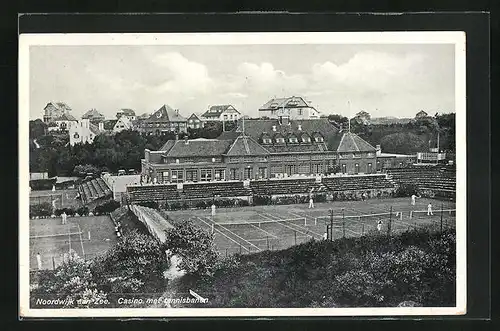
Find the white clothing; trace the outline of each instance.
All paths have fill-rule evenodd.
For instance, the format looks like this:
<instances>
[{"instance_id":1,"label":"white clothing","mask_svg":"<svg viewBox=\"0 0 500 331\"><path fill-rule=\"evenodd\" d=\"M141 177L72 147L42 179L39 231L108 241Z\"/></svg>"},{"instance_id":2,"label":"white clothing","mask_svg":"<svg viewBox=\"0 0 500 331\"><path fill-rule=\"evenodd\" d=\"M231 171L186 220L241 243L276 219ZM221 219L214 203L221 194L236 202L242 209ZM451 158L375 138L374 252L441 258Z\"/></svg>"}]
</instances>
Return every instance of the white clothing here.
<instances>
[{"instance_id":1,"label":"white clothing","mask_svg":"<svg viewBox=\"0 0 500 331\"><path fill-rule=\"evenodd\" d=\"M428 205L427 213L428 217L430 215L433 215L432 206L431 204Z\"/></svg>"},{"instance_id":2,"label":"white clothing","mask_svg":"<svg viewBox=\"0 0 500 331\"><path fill-rule=\"evenodd\" d=\"M309 208L314 208L314 205L312 197L309 201Z\"/></svg>"},{"instance_id":3,"label":"white clothing","mask_svg":"<svg viewBox=\"0 0 500 331\"><path fill-rule=\"evenodd\" d=\"M415 205L416 201L416 197L417 196L413 195L411 197L411 204L414 205Z\"/></svg>"},{"instance_id":4,"label":"white clothing","mask_svg":"<svg viewBox=\"0 0 500 331\"><path fill-rule=\"evenodd\" d=\"M325 240L327 240L328 236L327 233L324 233L323 238Z\"/></svg>"},{"instance_id":5,"label":"white clothing","mask_svg":"<svg viewBox=\"0 0 500 331\"><path fill-rule=\"evenodd\" d=\"M212 217L216 216L215 215L215 211L216 209L215 205L212 205L211 210Z\"/></svg>"},{"instance_id":6,"label":"white clothing","mask_svg":"<svg viewBox=\"0 0 500 331\"><path fill-rule=\"evenodd\" d=\"M382 230L382 223L378 223L377 226L377 230L380 231Z\"/></svg>"}]
</instances>

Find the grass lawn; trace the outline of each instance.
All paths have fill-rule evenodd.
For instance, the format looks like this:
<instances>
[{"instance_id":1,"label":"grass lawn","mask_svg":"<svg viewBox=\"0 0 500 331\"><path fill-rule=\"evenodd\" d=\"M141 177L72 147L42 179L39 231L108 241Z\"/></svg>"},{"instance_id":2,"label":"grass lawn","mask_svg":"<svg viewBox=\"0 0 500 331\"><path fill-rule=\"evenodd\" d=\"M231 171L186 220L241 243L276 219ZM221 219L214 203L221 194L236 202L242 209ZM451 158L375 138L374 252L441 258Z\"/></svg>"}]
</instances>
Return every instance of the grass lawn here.
<instances>
[{"instance_id":1,"label":"grass lawn","mask_svg":"<svg viewBox=\"0 0 500 331\"><path fill-rule=\"evenodd\" d=\"M107 251L117 240L114 229L114 226L109 216L95 216L91 217L68 217L65 225L61 224L61 217L54 218L30 220L30 269L37 268L36 254L41 254L43 268L52 268L60 264L63 260L64 254L69 252L69 249L75 250L77 254L87 259L92 258Z\"/></svg>"},{"instance_id":2,"label":"grass lawn","mask_svg":"<svg viewBox=\"0 0 500 331\"><path fill-rule=\"evenodd\" d=\"M411 206L409 198L390 198L386 199L374 199L367 201L339 201L315 204L314 208L309 209L307 204L256 206L217 209L216 215L212 220L211 209L172 211L166 212L173 224L185 220L192 220L205 231L214 231L215 243L221 254L250 253L269 249L273 250L282 249L314 239L320 240L326 232L326 224L330 224L330 209L333 209L334 223L333 238L357 237L371 231L377 231L377 224L380 219L382 223L381 232L387 233L390 223L391 233L398 233L418 226L440 226L441 215L440 210L442 205L444 210L455 209L455 203L422 198L417 200L416 206ZM455 227L455 212L444 211L443 216L443 227ZM423 211L427 210L428 203L433 204L434 216L428 216ZM410 211L420 211L413 213L410 218Z\"/></svg>"}]
</instances>

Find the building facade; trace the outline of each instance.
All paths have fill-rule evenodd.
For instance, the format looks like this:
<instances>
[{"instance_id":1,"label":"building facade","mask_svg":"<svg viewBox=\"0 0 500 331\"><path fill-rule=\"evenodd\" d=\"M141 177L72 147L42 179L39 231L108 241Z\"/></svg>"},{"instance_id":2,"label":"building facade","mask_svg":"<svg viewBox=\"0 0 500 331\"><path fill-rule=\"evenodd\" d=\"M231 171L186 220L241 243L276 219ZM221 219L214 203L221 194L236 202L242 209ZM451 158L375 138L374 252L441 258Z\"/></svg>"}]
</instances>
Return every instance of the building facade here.
<instances>
[{"instance_id":1,"label":"building facade","mask_svg":"<svg viewBox=\"0 0 500 331\"><path fill-rule=\"evenodd\" d=\"M43 121L46 123L51 123L55 121L56 119L61 117L65 114L69 114L71 112L71 108L65 103L61 102L49 102L44 108L44 112Z\"/></svg>"},{"instance_id":2,"label":"building facade","mask_svg":"<svg viewBox=\"0 0 500 331\"><path fill-rule=\"evenodd\" d=\"M69 132L70 144L72 147L76 144L83 143L92 143L95 137L104 131L104 123L102 122L97 125L91 123L89 119L83 119L76 125L70 128Z\"/></svg>"},{"instance_id":3,"label":"building facade","mask_svg":"<svg viewBox=\"0 0 500 331\"><path fill-rule=\"evenodd\" d=\"M178 109L174 110L169 105L164 105L146 119L139 122L137 130L143 134L154 134L159 135L163 134L167 132L187 132L187 119L180 114Z\"/></svg>"},{"instance_id":4,"label":"building facade","mask_svg":"<svg viewBox=\"0 0 500 331\"><path fill-rule=\"evenodd\" d=\"M196 139L170 140L158 151L145 150L145 157L142 161L142 174L146 182L163 183L170 183L277 178L296 176L316 176L331 172L339 165L342 172L348 174L376 172L376 149L351 132L341 132L325 119L279 121L278 120L242 120L234 130L222 133L217 139Z\"/></svg>"},{"instance_id":5,"label":"building facade","mask_svg":"<svg viewBox=\"0 0 500 331\"><path fill-rule=\"evenodd\" d=\"M201 115L201 119L207 121L235 121L239 119L241 115L239 111L235 109L235 107L231 105L215 105L210 107L206 112Z\"/></svg>"},{"instance_id":6,"label":"building facade","mask_svg":"<svg viewBox=\"0 0 500 331\"><path fill-rule=\"evenodd\" d=\"M61 131L66 132L70 130L72 128L78 125L78 120L70 114L68 113L63 113L60 117L52 119L48 126L48 131Z\"/></svg>"},{"instance_id":7,"label":"building facade","mask_svg":"<svg viewBox=\"0 0 500 331\"><path fill-rule=\"evenodd\" d=\"M192 115L188 117L188 128L195 129L203 128L204 127L204 123L202 119L195 114L193 113Z\"/></svg>"},{"instance_id":8,"label":"building facade","mask_svg":"<svg viewBox=\"0 0 500 331\"><path fill-rule=\"evenodd\" d=\"M137 119L136 115L134 110L126 108L122 109L120 109L116 114L116 118L119 119L122 117L126 117L128 120L133 121Z\"/></svg>"},{"instance_id":9,"label":"building facade","mask_svg":"<svg viewBox=\"0 0 500 331\"><path fill-rule=\"evenodd\" d=\"M105 117L95 109L92 109L88 111L82 116L82 119L88 119L92 122L91 123L97 124L101 122L105 121Z\"/></svg>"},{"instance_id":10,"label":"building facade","mask_svg":"<svg viewBox=\"0 0 500 331\"><path fill-rule=\"evenodd\" d=\"M320 114L318 110L308 104L303 98L293 96L288 98L284 98L272 99L259 108L259 117L264 118L277 119L281 117L287 117L292 120L309 119L320 119Z\"/></svg>"},{"instance_id":11,"label":"building facade","mask_svg":"<svg viewBox=\"0 0 500 331\"><path fill-rule=\"evenodd\" d=\"M113 132L116 133L120 132L124 130L129 130L133 129L132 121L127 118L129 117L123 116L118 119L113 127Z\"/></svg>"}]
</instances>

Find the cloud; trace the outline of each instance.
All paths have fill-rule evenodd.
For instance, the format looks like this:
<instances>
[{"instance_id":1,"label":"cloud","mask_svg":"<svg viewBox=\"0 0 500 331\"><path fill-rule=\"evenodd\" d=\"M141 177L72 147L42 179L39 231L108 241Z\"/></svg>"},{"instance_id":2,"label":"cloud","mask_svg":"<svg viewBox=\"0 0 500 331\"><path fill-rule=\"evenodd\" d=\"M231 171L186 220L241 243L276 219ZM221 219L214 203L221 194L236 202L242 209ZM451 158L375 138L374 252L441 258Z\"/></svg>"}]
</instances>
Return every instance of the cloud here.
<instances>
[{"instance_id":1,"label":"cloud","mask_svg":"<svg viewBox=\"0 0 500 331\"><path fill-rule=\"evenodd\" d=\"M301 90L307 86L307 83L305 79L302 75L287 75L284 71L275 69L272 63L264 62L259 64L244 62L238 66L237 71L239 78L234 84L241 89L247 89L251 91L278 93L285 90L288 91Z\"/></svg>"},{"instance_id":2,"label":"cloud","mask_svg":"<svg viewBox=\"0 0 500 331\"><path fill-rule=\"evenodd\" d=\"M356 54L346 63L338 65L329 61L322 63L317 63L312 66L312 73L314 82L319 85L332 84L340 85L346 87L380 91L390 88L404 88L405 77L409 78L420 71L419 67L423 63L424 57L418 54L409 54L401 56L380 52L368 51L370 52L360 52Z\"/></svg>"},{"instance_id":3,"label":"cloud","mask_svg":"<svg viewBox=\"0 0 500 331\"><path fill-rule=\"evenodd\" d=\"M159 67L158 72L159 74L163 74L167 79L162 83L154 88L155 93L162 93L169 92L181 94L185 94L206 93L210 92L213 81L209 76L208 70L205 65L189 60L179 53L173 52L169 52L158 55L153 58L153 62Z\"/></svg>"}]
</instances>

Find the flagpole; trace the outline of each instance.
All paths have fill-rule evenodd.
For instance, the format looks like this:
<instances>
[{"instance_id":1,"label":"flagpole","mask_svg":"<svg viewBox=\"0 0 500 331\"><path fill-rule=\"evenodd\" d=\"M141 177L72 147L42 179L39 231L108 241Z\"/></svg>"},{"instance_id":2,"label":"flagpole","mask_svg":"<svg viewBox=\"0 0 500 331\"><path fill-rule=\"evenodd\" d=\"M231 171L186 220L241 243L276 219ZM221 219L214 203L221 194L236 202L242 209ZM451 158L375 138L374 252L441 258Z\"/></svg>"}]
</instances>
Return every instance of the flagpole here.
<instances>
[{"instance_id":1,"label":"flagpole","mask_svg":"<svg viewBox=\"0 0 500 331\"><path fill-rule=\"evenodd\" d=\"M348 131L350 134L351 130L351 113L350 104L350 100L348 100L348 117L349 115L348 120Z\"/></svg>"}]
</instances>

